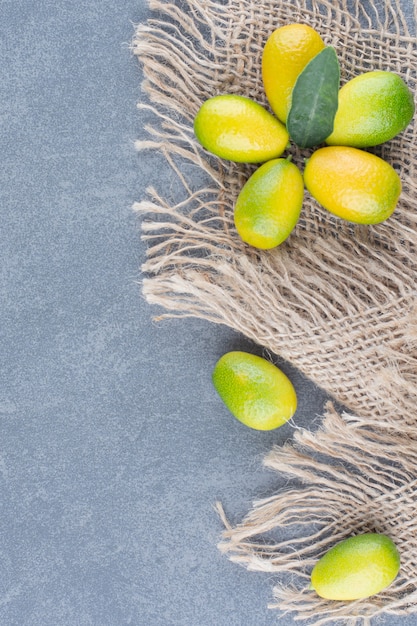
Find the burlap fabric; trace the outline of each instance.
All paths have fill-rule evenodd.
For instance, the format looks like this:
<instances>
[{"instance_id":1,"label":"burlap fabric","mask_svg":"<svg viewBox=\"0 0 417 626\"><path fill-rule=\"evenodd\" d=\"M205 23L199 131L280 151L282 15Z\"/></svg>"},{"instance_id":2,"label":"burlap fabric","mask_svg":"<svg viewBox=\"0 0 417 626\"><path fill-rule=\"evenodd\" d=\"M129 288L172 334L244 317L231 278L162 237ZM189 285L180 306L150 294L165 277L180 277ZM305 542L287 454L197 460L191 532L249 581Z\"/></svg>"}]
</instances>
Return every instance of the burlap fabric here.
<instances>
[{"instance_id":1,"label":"burlap fabric","mask_svg":"<svg viewBox=\"0 0 417 626\"><path fill-rule=\"evenodd\" d=\"M148 256L143 268L143 291L148 301L162 306L168 316L195 316L229 326L292 363L349 410L340 417L330 406L318 433L298 432L292 445L272 451L265 463L293 477L295 488L258 503L238 527L226 529L222 550L249 568L277 572L285 583L275 588L278 608L295 611L295 617L318 625L335 620L355 624L383 612L405 613L417 610L417 566L414 555L417 544L416 500L417 386L417 202L415 125L411 124L401 136L373 150L397 168L404 186L396 212L386 223L370 227L349 224L328 214L306 193L301 219L288 240L274 251L258 251L243 244L233 226L233 206L239 191L254 167L226 162L210 155L199 146L193 134L193 119L203 100L220 93L234 93L248 96L268 107L262 87L260 56L269 33L285 23L302 21L317 29L327 45L334 45L340 61L343 82L367 69L393 70L402 76L415 94L416 90L417 48L415 36L416 15L404 15L404 5L393 0L382 3L341 0L330 2L322 0L185 0L176 4L151 0L152 18L137 28L133 46L145 73L143 106L151 109L155 117L147 139L137 143L138 149L158 150L165 155L183 192L175 203L156 189L134 207L141 216L143 236L148 242ZM399 545L402 555L401 575L387 591L366 601L333 604L319 599L306 585L313 562L338 539L366 530L386 531ZM292 147L290 151L300 168L311 152ZM279 542L273 539L273 530L280 529Z\"/></svg>"}]
</instances>

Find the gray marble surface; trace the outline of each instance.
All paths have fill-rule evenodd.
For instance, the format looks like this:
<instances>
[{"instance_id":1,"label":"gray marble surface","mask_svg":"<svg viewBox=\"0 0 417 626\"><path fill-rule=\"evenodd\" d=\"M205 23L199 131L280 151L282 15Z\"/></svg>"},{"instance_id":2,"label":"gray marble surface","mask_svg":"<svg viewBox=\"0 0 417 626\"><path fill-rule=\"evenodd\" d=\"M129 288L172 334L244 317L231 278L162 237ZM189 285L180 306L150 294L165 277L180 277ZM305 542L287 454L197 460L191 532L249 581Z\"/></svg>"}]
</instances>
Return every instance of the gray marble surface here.
<instances>
[{"instance_id":1,"label":"gray marble surface","mask_svg":"<svg viewBox=\"0 0 417 626\"><path fill-rule=\"evenodd\" d=\"M147 118L136 110L141 80L140 68L129 50L134 25L150 15L144 0L90 0L73 3L62 0L3 0L0 4L1 132L2 166L0 170L1 218L0 238L1 338L0 387L0 623L4 626L264 626L277 623L278 614L265 608L272 597L273 576L247 572L222 556L216 547L222 527L212 505L220 498L232 522L240 520L254 500L282 486L281 478L261 467L263 457L273 444L292 438L293 424L268 434L247 429L231 417L211 388L211 372L215 362L225 351L238 348L260 353L258 348L228 329L196 320L152 322L156 311L145 302L140 291L140 266L146 252L131 205L142 197L149 182L174 186L173 175L156 155L136 154L133 145ZM288 364L281 363L295 384L300 401L295 424L315 427L326 397ZM415 624L414 618L390 619L386 624ZM290 615L278 621L284 626L294 622Z\"/></svg>"}]
</instances>

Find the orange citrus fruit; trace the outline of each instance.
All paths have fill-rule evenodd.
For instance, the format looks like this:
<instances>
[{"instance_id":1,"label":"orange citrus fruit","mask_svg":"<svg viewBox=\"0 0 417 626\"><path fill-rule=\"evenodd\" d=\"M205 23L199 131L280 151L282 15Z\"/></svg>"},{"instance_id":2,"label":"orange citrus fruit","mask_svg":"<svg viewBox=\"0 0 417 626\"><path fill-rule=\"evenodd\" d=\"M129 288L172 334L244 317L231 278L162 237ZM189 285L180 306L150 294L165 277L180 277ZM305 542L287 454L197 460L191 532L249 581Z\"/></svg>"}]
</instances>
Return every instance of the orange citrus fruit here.
<instances>
[{"instance_id":1,"label":"orange citrus fruit","mask_svg":"<svg viewBox=\"0 0 417 626\"><path fill-rule=\"evenodd\" d=\"M338 108L334 121L333 133L325 140L328 145L346 145L361 148L375 146L390 140L405 129L413 118L414 112L414 98L408 87L399 75L388 71L371 71L357 76L345 84L339 91Z\"/></svg>"},{"instance_id":2,"label":"orange citrus fruit","mask_svg":"<svg viewBox=\"0 0 417 626\"><path fill-rule=\"evenodd\" d=\"M263 249L269 249L279 245L287 238L297 223L301 211L304 191L304 183L301 173L295 164L284 158L280 158L265 163L256 170L244 185L237 199L234 214L235 226L241 238L247 243L255 247Z\"/></svg>"},{"instance_id":3,"label":"orange citrus fruit","mask_svg":"<svg viewBox=\"0 0 417 626\"><path fill-rule=\"evenodd\" d=\"M305 24L295 23L277 28L268 38L264 47L262 57L262 76L265 93L272 109L278 118L285 124L291 104L291 95L297 78L311 59L319 53L325 46L319 34L311 27Z\"/></svg>"},{"instance_id":4,"label":"orange citrus fruit","mask_svg":"<svg viewBox=\"0 0 417 626\"><path fill-rule=\"evenodd\" d=\"M304 180L306 187L312 196L327 210L337 216L348 221L363 224L376 224L385 220L393 213L401 192L401 182L399 176L389 163L377 156L356 148L343 146L329 146L317 150L306 163L304 174Z\"/></svg>"},{"instance_id":5,"label":"orange citrus fruit","mask_svg":"<svg viewBox=\"0 0 417 626\"><path fill-rule=\"evenodd\" d=\"M207 99L200 108L194 120L194 132L199 142L210 152L224 159L237 162L260 163L278 157L284 152L289 140L289 136L285 126L263 107L258 103L246 97L232 94L224 94Z\"/></svg>"},{"instance_id":6,"label":"orange citrus fruit","mask_svg":"<svg viewBox=\"0 0 417 626\"><path fill-rule=\"evenodd\" d=\"M269 361L261 357L241 351L232 351L222 356L215 365L212 376L213 384L220 397L231 412L239 421L251 428L264 431L274 429L282 425L294 415L297 405L297 399L295 390L290 380L281 370Z\"/></svg>"},{"instance_id":7,"label":"orange citrus fruit","mask_svg":"<svg viewBox=\"0 0 417 626\"><path fill-rule=\"evenodd\" d=\"M370 597L378 593L390 585L397 576L400 566L400 558L398 550L392 540L386 535L375 533L368 533L348 538L335 545L316 563L311 575L311 586L317 593L321 597L332 600L343 600L347 601Z\"/></svg>"}]
</instances>

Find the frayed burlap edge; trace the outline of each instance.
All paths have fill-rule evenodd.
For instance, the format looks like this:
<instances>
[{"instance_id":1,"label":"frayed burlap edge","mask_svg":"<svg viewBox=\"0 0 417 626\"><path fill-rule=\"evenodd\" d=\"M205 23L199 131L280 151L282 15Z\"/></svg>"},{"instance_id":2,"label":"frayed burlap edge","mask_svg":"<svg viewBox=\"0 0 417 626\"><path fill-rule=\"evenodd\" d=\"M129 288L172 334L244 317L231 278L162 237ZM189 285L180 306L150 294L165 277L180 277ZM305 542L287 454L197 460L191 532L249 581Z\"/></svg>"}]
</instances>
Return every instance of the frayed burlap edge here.
<instances>
[{"instance_id":1,"label":"frayed burlap edge","mask_svg":"<svg viewBox=\"0 0 417 626\"><path fill-rule=\"evenodd\" d=\"M265 459L266 466L292 479L294 486L254 504L254 508L241 523L231 527L220 503L217 507L226 527L220 549L234 561L251 570L275 574L280 583L274 587L275 602L270 605L286 612L294 612L297 618L319 626L334 621L349 624L370 623L370 618L383 614L404 615L416 611L417 593L417 574L415 557L417 546L415 511L417 503L417 452L414 445L399 434L377 432L368 421L346 414L341 417L329 403L321 429L314 434L305 430L297 430L293 444L274 448ZM372 598L347 603L322 600L309 587L311 571L318 558L337 542L349 536L367 532L386 533L394 540L401 554L400 574L388 589Z\"/></svg>"}]
</instances>

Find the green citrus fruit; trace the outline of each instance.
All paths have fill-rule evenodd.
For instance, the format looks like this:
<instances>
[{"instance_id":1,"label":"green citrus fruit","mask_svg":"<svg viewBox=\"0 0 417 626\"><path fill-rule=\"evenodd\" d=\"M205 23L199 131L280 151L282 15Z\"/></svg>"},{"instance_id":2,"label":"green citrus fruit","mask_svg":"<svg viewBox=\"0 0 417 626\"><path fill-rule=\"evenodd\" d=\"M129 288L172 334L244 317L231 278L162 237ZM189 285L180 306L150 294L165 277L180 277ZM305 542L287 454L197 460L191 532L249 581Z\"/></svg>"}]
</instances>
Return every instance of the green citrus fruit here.
<instances>
[{"instance_id":1,"label":"green citrus fruit","mask_svg":"<svg viewBox=\"0 0 417 626\"><path fill-rule=\"evenodd\" d=\"M335 117L333 131L326 141L330 145L346 145L360 148L375 146L391 139L404 130L412 120L415 108L413 95L401 77L394 73L387 71L372 71L360 75L347 82L339 91L338 109Z\"/></svg>"},{"instance_id":2,"label":"green citrus fruit","mask_svg":"<svg viewBox=\"0 0 417 626\"><path fill-rule=\"evenodd\" d=\"M393 213L401 192L401 181L393 167L384 160L377 156L356 148L341 146L331 146L318 149L307 162L304 172L304 180L306 187L311 194L322 206L335 215L348 221L364 224L376 224L385 220Z\"/></svg>"},{"instance_id":3,"label":"green citrus fruit","mask_svg":"<svg viewBox=\"0 0 417 626\"><path fill-rule=\"evenodd\" d=\"M219 395L227 407L236 418L248 427L262 431L275 429L285 423L294 415L297 405L296 393L292 384L286 375L272 363L261 357L240 351L232 351L222 356L215 365L212 376L213 384Z\"/></svg>"},{"instance_id":4,"label":"green citrus fruit","mask_svg":"<svg viewBox=\"0 0 417 626\"><path fill-rule=\"evenodd\" d=\"M258 103L246 97L230 94L226 94L213 97L205 101L198 111L194 121L194 132L199 142L210 152L222 158L236 162L261 163L280 156L287 146L289 139L288 133L284 125Z\"/></svg>"},{"instance_id":5,"label":"green citrus fruit","mask_svg":"<svg viewBox=\"0 0 417 626\"><path fill-rule=\"evenodd\" d=\"M354 600L369 597L380 592L391 584L399 572L400 564L400 558L397 548L391 539L385 535L374 533L368 533L351 537L342 541L329 550L317 563L313 569L311 576L311 586L321 597L332 600Z\"/></svg>"},{"instance_id":6,"label":"green citrus fruit","mask_svg":"<svg viewBox=\"0 0 417 626\"><path fill-rule=\"evenodd\" d=\"M269 36L264 47L262 57L262 76L265 93L272 109L279 119L285 123L291 104L291 96L293 88L298 77L309 61L321 51L325 46L319 34L307 24L293 23L278 28Z\"/></svg>"},{"instance_id":7,"label":"green citrus fruit","mask_svg":"<svg viewBox=\"0 0 417 626\"><path fill-rule=\"evenodd\" d=\"M243 187L237 199L235 207L234 218L236 228L243 241L255 247L263 249L269 249L279 245L287 238L297 223L302 207L304 188L304 184L302 176L296 165L284 158L280 158L264 163L251 176Z\"/></svg>"}]
</instances>

